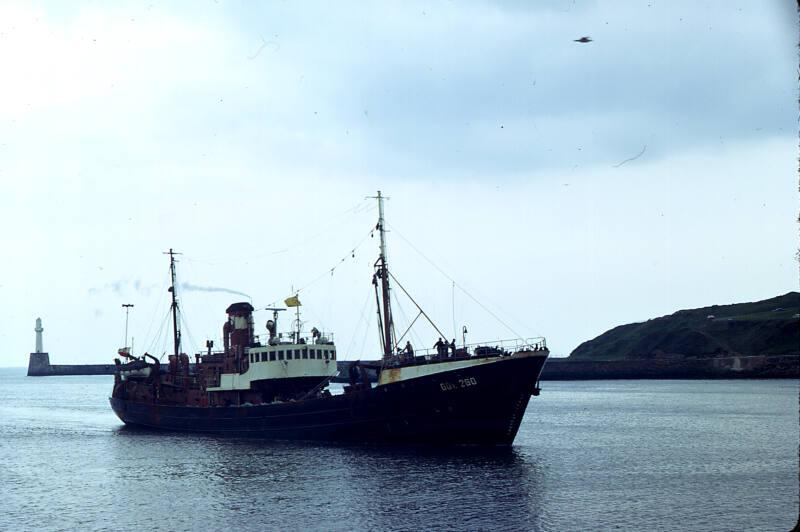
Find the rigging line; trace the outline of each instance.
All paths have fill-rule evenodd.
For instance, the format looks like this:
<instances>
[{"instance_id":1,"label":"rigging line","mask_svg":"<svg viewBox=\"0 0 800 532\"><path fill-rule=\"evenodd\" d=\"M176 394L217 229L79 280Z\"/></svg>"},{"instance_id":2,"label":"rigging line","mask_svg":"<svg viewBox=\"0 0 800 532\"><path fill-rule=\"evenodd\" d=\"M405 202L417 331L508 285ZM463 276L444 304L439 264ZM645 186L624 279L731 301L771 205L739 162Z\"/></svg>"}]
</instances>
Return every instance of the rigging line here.
<instances>
[{"instance_id":1,"label":"rigging line","mask_svg":"<svg viewBox=\"0 0 800 532\"><path fill-rule=\"evenodd\" d=\"M369 236L373 234L375 228L371 228L369 232L352 248L348 254L337 262L333 267L328 269L310 282L303 286L303 287L296 290L297 293L308 288L326 276L333 275L334 271L338 268L340 264L344 263L349 256L354 256L355 252L359 249Z\"/></svg>"},{"instance_id":2,"label":"rigging line","mask_svg":"<svg viewBox=\"0 0 800 532\"><path fill-rule=\"evenodd\" d=\"M156 305L153 309L149 326L148 327L147 332L144 337L146 343L151 338L150 334L157 315L157 309L161 307L161 305L165 298L167 292L165 289L167 282L169 278L169 269L167 268L165 272L164 278L159 292L162 296L158 300Z\"/></svg>"},{"instance_id":3,"label":"rigging line","mask_svg":"<svg viewBox=\"0 0 800 532\"><path fill-rule=\"evenodd\" d=\"M196 341L193 336L186 320L182 318L183 327L182 331L185 331L190 349L184 349L183 352L195 352L195 353L199 351L198 346L199 345Z\"/></svg>"},{"instance_id":4,"label":"rigging line","mask_svg":"<svg viewBox=\"0 0 800 532\"><path fill-rule=\"evenodd\" d=\"M455 311L455 283L453 280L452 285L452 298L451 303L452 317L452 321L454 337L454 339L457 334L456 328Z\"/></svg>"},{"instance_id":5,"label":"rigging line","mask_svg":"<svg viewBox=\"0 0 800 532\"><path fill-rule=\"evenodd\" d=\"M446 273L430 259L419 250L394 227L390 226L393 232L409 245L414 250L445 277L449 280L474 302L480 306L485 311L493 317L517 337L522 338L524 337L518 333L484 305Z\"/></svg>"},{"instance_id":6,"label":"rigging line","mask_svg":"<svg viewBox=\"0 0 800 532\"><path fill-rule=\"evenodd\" d=\"M359 351L360 355L358 358L359 360L363 358L364 350L365 345L370 332L370 328L368 323L367 322L364 328L364 333Z\"/></svg>"},{"instance_id":7,"label":"rigging line","mask_svg":"<svg viewBox=\"0 0 800 532\"><path fill-rule=\"evenodd\" d=\"M161 322L161 325L158 331L158 335L154 339L152 346L153 351L158 351L159 343L163 343L162 355L158 358L162 358L165 351L166 342L168 338L168 334L166 334L166 330L168 329L171 318L171 307L167 309Z\"/></svg>"},{"instance_id":8,"label":"rigging line","mask_svg":"<svg viewBox=\"0 0 800 532\"><path fill-rule=\"evenodd\" d=\"M394 298L394 304L397 311L395 314L393 311L393 324L397 322L395 319L399 313L403 323L408 323L409 321L402 304L398 298ZM400 340L395 340L395 346L399 348Z\"/></svg>"},{"instance_id":9,"label":"rigging line","mask_svg":"<svg viewBox=\"0 0 800 532\"><path fill-rule=\"evenodd\" d=\"M369 329L369 325L366 320L365 313L372 295L368 290L367 292L367 296L362 307L358 325L359 328L363 322L367 330ZM351 336L350 344L349 342L347 350L345 357L349 357L351 350L355 343L355 335L356 329Z\"/></svg>"},{"instance_id":10,"label":"rigging line","mask_svg":"<svg viewBox=\"0 0 800 532\"><path fill-rule=\"evenodd\" d=\"M277 250L245 257L239 257L232 259L224 257L200 258L191 259L192 261L214 265L221 265L244 261L260 259L280 254L288 253L300 248L311 242L336 229L345 219L347 214L359 214L362 212L368 212L372 209L362 210L366 204L372 204L372 202L365 199L360 202L353 207L332 217L327 221L325 229L301 240L295 242L291 246L282 248Z\"/></svg>"},{"instance_id":11,"label":"rigging line","mask_svg":"<svg viewBox=\"0 0 800 532\"><path fill-rule=\"evenodd\" d=\"M162 318L160 326L155 335L152 339L148 347L147 351L154 351L158 346L161 341L161 337L163 333L166 324L169 320L170 314L170 309L168 309Z\"/></svg>"},{"instance_id":12,"label":"rigging line","mask_svg":"<svg viewBox=\"0 0 800 532\"><path fill-rule=\"evenodd\" d=\"M149 352L151 351L155 352L161 342L162 335L165 329L165 325L169 322L170 319L171 309L167 309L167 310L162 319L161 324L156 334L153 338L151 342L147 351Z\"/></svg>"},{"instance_id":13,"label":"rigging line","mask_svg":"<svg viewBox=\"0 0 800 532\"><path fill-rule=\"evenodd\" d=\"M197 352L199 344L195 340L192 334L188 324L188 320L186 315L185 308L181 312L182 334L185 330L188 342L192 348L189 352ZM185 353L188 350L184 350Z\"/></svg>"},{"instance_id":14,"label":"rigging line","mask_svg":"<svg viewBox=\"0 0 800 532\"><path fill-rule=\"evenodd\" d=\"M162 348L162 353L159 357L159 360L162 360L166 355L167 357L167 344L169 339L169 335L165 333Z\"/></svg>"},{"instance_id":15,"label":"rigging line","mask_svg":"<svg viewBox=\"0 0 800 532\"><path fill-rule=\"evenodd\" d=\"M416 302L399 282L393 274L389 270L388 272L389 275L418 309L440 335L442 338L446 338L446 335L442 333L436 325L431 319Z\"/></svg>"},{"instance_id":16,"label":"rigging line","mask_svg":"<svg viewBox=\"0 0 800 532\"><path fill-rule=\"evenodd\" d=\"M407 333L409 333L414 324L422 314L423 313L419 312L403 334L400 337L397 341L397 345L399 346L402 341Z\"/></svg>"},{"instance_id":17,"label":"rigging line","mask_svg":"<svg viewBox=\"0 0 800 532\"><path fill-rule=\"evenodd\" d=\"M423 313L419 310L418 313L408 326L406 330L400 338L401 339L396 340L397 347L402 349L400 345L403 338L408 335L414 339L414 343L411 345L423 345L418 336L414 333L413 326L414 324ZM404 320L408 323L408 319L403 308L398 299L395 299L399 310Z\"/></svg>"}]
</instances>

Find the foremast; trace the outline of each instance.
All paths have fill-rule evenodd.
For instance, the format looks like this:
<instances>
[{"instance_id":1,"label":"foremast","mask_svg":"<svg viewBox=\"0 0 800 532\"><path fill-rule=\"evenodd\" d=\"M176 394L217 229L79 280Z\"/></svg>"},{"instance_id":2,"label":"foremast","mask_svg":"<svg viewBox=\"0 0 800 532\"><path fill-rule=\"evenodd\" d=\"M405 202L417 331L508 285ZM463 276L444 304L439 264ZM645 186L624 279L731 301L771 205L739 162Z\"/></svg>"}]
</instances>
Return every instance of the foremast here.
<instances>
[{"instance_id":1,"label":"foremast","mask_svg":"<svg viewBox=\"0 0 800 532\"><path fill-rule=\"evenodd\" d=\"M380 255L375 264L376 271L373 277L373 283L376 289L376 298L377 300L378 281L380 281L381 296L381 304L378 310L378 314L379 328L381 332L381 339L384 360L391 358L393 355L393 349L394 343L393 338L394 326L392 318L390 296L389 277L386 248L385 231L384 206L383 202L384 198L379 190L374 198L378 200L379 218L377 228L379 232L380 242Z\"/></svg>"}]
</instances>

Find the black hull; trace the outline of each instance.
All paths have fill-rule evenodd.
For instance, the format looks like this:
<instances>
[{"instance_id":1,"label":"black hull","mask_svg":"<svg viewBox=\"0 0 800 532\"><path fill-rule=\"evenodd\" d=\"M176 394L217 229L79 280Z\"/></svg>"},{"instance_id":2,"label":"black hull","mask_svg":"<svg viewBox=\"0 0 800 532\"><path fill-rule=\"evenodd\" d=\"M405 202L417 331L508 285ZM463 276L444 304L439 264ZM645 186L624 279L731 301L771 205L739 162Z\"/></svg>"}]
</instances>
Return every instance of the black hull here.
<instances>
[{"instance_id":1,"label":"black hull","mask_svg":"<svg viewBox=\"0 0 800 532\"><path fill-rule=\"evenodd\" d=\"M292 402L252 406L205 408L146 404L111 398L111 406L120 419L126 424L164 430L211 433L279 440L319 440L339 442L371 442L500 445L509 445L513 442L531 395L534 391L546 356L506 356L490 363L438 373L335 396Z\"/></svg>"}]
</instances>

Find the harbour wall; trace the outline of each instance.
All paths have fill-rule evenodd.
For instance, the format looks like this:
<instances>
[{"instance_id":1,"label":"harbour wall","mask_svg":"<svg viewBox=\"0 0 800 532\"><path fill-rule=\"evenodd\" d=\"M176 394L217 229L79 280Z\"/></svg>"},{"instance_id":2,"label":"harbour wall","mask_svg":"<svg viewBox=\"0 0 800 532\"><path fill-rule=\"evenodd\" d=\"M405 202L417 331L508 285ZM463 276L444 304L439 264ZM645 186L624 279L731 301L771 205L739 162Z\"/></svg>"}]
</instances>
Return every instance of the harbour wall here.
<instances>
[{"instance_id":1,"label":"harbour wall","mask_svg":"<svg viewBox=\"0 0 800 532\"><path fill-rule=\"evenodd\" d=\"M603 361L576 360L553 358L548 359L541 374L540 380L587 380L610 379L722 379L745 378L800 378L800 357L793 355L760 356L737 356L706 358L662 357L650 359Z\"/></svg>"},{"instance_id":2,"label":"harbour wall","mask_svg":"<svg viewBox=\"0 0 800 532\"><path fill-rule=\"evenodd\" d=\"M65 365L50 365L49 353L31 353L30 355L27 376L52 376L75 375L113 375L115 368L114 364Z\"/></svg>"},{"instance_id":3,"label":"harbour wall","mask_svg":"<svg viewBox=\"0 0 800 532\"><path fill-rule=\"evenodd\" d=\"M551 358L545 364L540 379L544 381L565 380L636 379L720 379L743 378L800 378L800 357L793 355L781 355L773 356L763 355L759 356L739 356L708 358L665 357L643 360L592 361ZM114 373L115 364L69 365L50 365L49 353L30 353L27 376L91 375L110 375ZM351 361L337 361L339 375L333 382L346 382ZM371 381L377 377L370 372Z\"/></svg>"}]
</instances>

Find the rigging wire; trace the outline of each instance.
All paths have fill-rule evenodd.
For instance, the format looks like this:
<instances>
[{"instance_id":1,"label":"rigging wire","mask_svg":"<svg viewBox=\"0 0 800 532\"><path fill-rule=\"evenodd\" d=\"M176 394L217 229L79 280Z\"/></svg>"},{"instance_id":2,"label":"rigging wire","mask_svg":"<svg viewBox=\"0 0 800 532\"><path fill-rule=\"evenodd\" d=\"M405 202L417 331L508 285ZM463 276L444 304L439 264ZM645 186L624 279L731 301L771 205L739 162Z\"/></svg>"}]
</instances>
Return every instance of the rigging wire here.
<instances>
[{"instance_id":1,"label":"rigging wire","mask_svg":"<svg viewBox=\"0 0 800 532\"><path fill-rule=\"evenodd\" d=\"M369 337L370 329L368 322L364 328L364 334L359 352L361 356L359 356L359 360L362 357L364 353L364 350L367 340L368 335ZM373 294L369 294L370 297Z\"/></svg>"},{"instance_id":2,"label":"rigging wire","mask_svg":"<svg viewBox=\"0 0 800 532\"><path fill-rule=\"evenodd\" d=\"M452 316L452 321L454 337L457 336L456 324L455 315L455 283L453 280L452 285L452 298L451 302Z\"/></svg>"},{"instance_id":3,"label":"rigging wire","mask_svg":"<svg viewBox=\"0 0 800 532\"><path fill-rule=\"evenodd\" d=\"M389 271L388 273L389 275L403 292L412 302L417 308L420 312L428 321L439 334L442 339L446 337L436 325L433 321L416 302L411 296L408 292L399 282L393 274Z\"/></svg>"},{"instance_id":4,"label":"rigging wire","mask_svg":"<svg viewBox=\"0 0 800 532\"><path fill-rule=\"evenodd\" d=\"M422 346L423 344L414 331L413 325L418 321L419 317L424 315L424 312L419 311L416 317L411 321L400 339L398 339L396 347L401 348L402 339L406 338L407 336L414 340L412 345ZM395 298L394 300L401 314L401 317L408 322L408 318L398 298Z\"/></svg>"},{"instance_id":5,"label":"rigging wire","mask_svg":"<svg viewBox=\"0 0 800 532\"><path fill-rule=\"evenodd\" d=\"M416 320L416 318L413 320L409 320L407 316L403 307L398 298L394 299L395 306L399 312L401 319L406 323L411 323L401 337L400 337L395 341L397 342L395 346L393 346L393 351L400 347L400 343Z\"/></svg>"},{"instance_id":6,"label":"rigging wire","mask_svg":"<svg viewBox=\"0 0 800 532\"><path fill-rule=\"evenodd\" d=\"M161 321L161 324L156 334L153 338L146 352L155 351L161 341L162 335L165 329L165 325L169 322L170 316L170 310L168 309Z\"/></svg>"},{"instance_id":7,"label":"rigging wire","mask_svg":"<svg viewBox=\"0 0 800 532\"><path fill-rule=\"evenodd\" d=\"M392 231L404 241L415 251L445 277L449 280L474 302L478 305L518 338L523 338L523 336L518 333L511 327L507 324L493 312L484 305L463 287L459 284L430 259L417 248L394 227L387 223L388 226L391 227Z\"/></svg>"},{"instance_id":8,"label":"rigging wire","mask_svg":"<svg viewBox=\"0 0 800 532\"><path fill-rule=\"evenodd\" d=\"M160 289L159 292L162 295L158 299L156 306L153 309L150 322L146 333L144 337L143 345L146 345L147 341L151 339L150 333L151 333L153 325L158 314L158 309L162 307L162 303L166 296L167 291L165 289L167 282L169 278L169 269L167 269Z\"/></svg>"},{"instance_id":9,"label":"rigging wire","mask_svg":"<svg viewBox=\"0 0 800 532\"><path fill-rule=\"evenodd\" d=\"M183 352L198 352L198 344L195 340L188 325L188 319L187 321L185 310L181 310L181 314L182 332L185 332L189 345L192 349L189 350L183 349ZM181 339L183 342L183 337Z\"/></svg>"},{"instance_id":10,"label":"rigging wire","mask_svg":"<svg viewBox=\"0 0 800 532\"><path fill-rule=\"evenodd\" d=\"M351 248L346 255L337 261L334 266L325 270L309 282L301 286L301 288L291 290L293 294L298 294L301 292L306 290L317 283L321 280L327 277L332 277L337 269L350 258L355 259L355 254L368 238L374 234L375 228L371 228L357 244ZM274 306L280 303L283 300L276 300L269 303L267 306Z\"/></svg>"},{"instance_id":11,"label":"rigging wire","mask_svg":"<svg viewBox=\"0 0 800 532\"><path fill-rule=\"evenodd\" d=\"M158 330L156 335L153 339L148 348L147 352L157 352L157 349L162 341L162 334L163 336L163 342L165 345L168 335L164 334L165 330L168 328L168 324L170 320L171 309L168 308L161 321L161 324Z\"/></svg>"},{"instance_id":12,"label":"rigging wire","mask_svg":"<svg viewBox=\"0 0 800 532\"><path fill-rule=\"evenodd\" d=\"M193 336L189 327L189 320L186 313L187 304L180 307L180 322L182 326L181 333L185 332L188 342L188 347L193 348L188 352L198 352L199 345ZM193 269L190 265L186 264L181 269L188 274L193 274ZM182 289L180 293L182 302L186 303L186 299L184 295L184 290ZM184 338L182 333L181 342L183 343ZM186 282L181 282L180 287ZM187 352L187 350L183 348L183 352ZM252 301L253 298L247 297Z\"/></svg>"},{"instance_id":13,"label":"rigging wire","mask_svg":"<svg viewBox=\"0 0 800 532\"><path fill-rule=\"evenodd\" d=\"M368 290L367 292L367 296L362 306L359 320L357 324L356 328L351 335L351 338L345 353L345 360L348 357L355 342L355 335L363 322L367 331L369 330L369 326L365 318L365 313L372 295Z\"/></svg>"},{"instance_id":14,"label":"rigging wire","mask_svg":"<svg viewBox=\"0 0 800 532\"><path fill-rule=\"evenodd\" d=\"M305 246L309 243L337 229L345 219L347 214L358 214L370 212L377 207L365 198L354 206L330 218L326 224L325 229L301 240L295 241L293 245L273 251L245 257L237 257L233 259L228 256L207 258L199 258L185 259L193 262L204 263L211 265L221 265L259 259L281 254L289 253Z\"/></svg>"},{"instance_id":15,"label":"rigging wire","mask_svg":"<svg viewBox=\"0 0 800 532\"><path fill-rule=\"evenodd\" d=\"M298 293L308 288L327 276L331 276L332 277L336 269L349 258L355 258L355 253L367 239L369 237L374 233L374 228L371 228L369 232L343 257L333 266L302 287L295 291Z\"/></svg>"}]
</instances>

